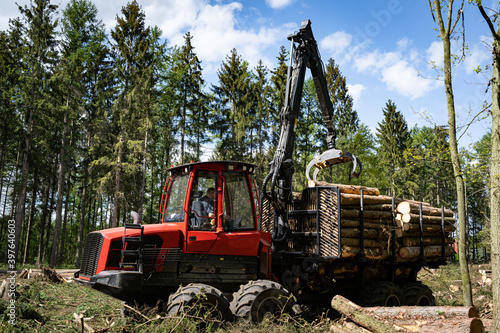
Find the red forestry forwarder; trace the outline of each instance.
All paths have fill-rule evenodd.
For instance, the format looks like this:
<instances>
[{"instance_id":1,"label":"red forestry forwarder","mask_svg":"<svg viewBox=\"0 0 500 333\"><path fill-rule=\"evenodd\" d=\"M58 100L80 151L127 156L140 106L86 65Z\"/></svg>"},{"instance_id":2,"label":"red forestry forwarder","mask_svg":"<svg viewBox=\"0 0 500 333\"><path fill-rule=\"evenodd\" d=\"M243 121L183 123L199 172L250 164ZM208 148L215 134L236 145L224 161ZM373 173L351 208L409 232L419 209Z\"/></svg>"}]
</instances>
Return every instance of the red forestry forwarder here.
<instances>
[{"instance_id":1,"label":"red forestry forwarder","mask_svg":"<svg viewBox=\"0 0 500 333\"><path fill-rule=\"evenodd\" d=\"M140 216L132 212L133 222L122 227L92 232L87 236L80 271L74 275L78 282L125 301L156 302L163 299L163 308L167 313L176 314L199 302L198 295L203 294L202 304L215 307L218 318L228 320L234 317L259 322L266 313L277 313L291 310L294 301L302 304L323 301L328 304L334 295L341 294L366 306L383 305L431 305L435 301L429 288L416 281L416 273L424 266L445 264L445 256L429 264L423 256L423 237L421 232L421 251L418 259L401 261L398 257L393 236L390 256L382 260L374 260L364 254L363 217L358 222L360 248L347 256L341 243L340 189L333 186L319 186L304 189L300 200L292 200L293 150L306 67L311 70L328 134L329 149L310 163L306 173L315 165L314 179L319 169L336 164L352 161L354 177L361 173L361 164L353 154L335 149L334 111L328 92L321 61L309 20L302 22L299 32L291 35L292 55L287 77L285 104L281 113L281 130L280 139L269 173L263 183L260 201L255 182L251 178L256 166L249 163L228 161L193 163L170 168L161 201L162 223L141 225ZM443 228L443 254L445 240ZM394 225L394 203L392 212Z\"/></svg>"}]
</instances>

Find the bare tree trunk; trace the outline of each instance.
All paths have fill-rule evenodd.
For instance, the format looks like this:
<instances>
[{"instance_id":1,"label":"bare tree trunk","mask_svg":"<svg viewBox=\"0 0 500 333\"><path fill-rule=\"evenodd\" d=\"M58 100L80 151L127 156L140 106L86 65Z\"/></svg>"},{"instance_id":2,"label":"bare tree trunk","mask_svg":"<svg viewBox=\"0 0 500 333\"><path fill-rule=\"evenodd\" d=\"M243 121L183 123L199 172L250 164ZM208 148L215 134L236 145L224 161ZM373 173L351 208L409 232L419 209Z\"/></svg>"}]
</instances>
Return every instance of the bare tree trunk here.
<instances>
[{"instance_id":1,"label":"bare tree trunk","mask_svg":"<svg viewBox=\"0 0 500 333\"><path fill-rule=\"evenodd\" d=\"M79 217L79 225L77 243L77 248L75 266L76 268L80 268L80 262L82 254L84 231L86 205L87 178L88 180L88 168L89 167L85 166L83 183L82 188L80 204Z\"/></svg>"},{"instance_id":2,"label":"bare tree trunk","mask_svg":"<svg viewBox=\"0 0 500 333\"><path fill-rule=\"evenodd\" d=\"M54 176L52 180L52 186L50 197L48 213L49 213L48 217L49 217L45 236L46 240L42 245L42 254L41 261L45 263L45 259L47 252L47 248L50 242L50 239L52 223L51 217L54 210L54 197L57 190L56 186L57 184L55 174L56 176L56 172L53 172Z\"/></svg>"},{"instance_id":3,"label":"bare tree trunk","mask_svg":"<svg viewBox=\"0 0 500 333\"><path fill-rule=\"evenodd\" d=\"M34 123L33 116L34 110L30 107L28 107L29 114L28 118L24 149L23 152L23 160L21 172L21 185L17 202L15 216L15 229L14 258L13 265L9 265L9 269L15 270L18 260L18 255L20 244L21 230L25 215L25 205L30 164L30 155L32 139L32 134Z\"/></svg>"},{"instance_id":4,"label":"bare tree trunk","mask_svg":"<svg viewBox=\"0 0 500 333\"><path fill-rule=\"evenodd\" d=\"M456 120L452 82L451 55L451 49L450 36L455 25L452 26L453 0L448 0L448 9L446 27L442 16L440 0L434 0L435 12L439 27L440 36L443 42L444 56L444 77L448 111L449 137L449 143L457 193L457 198L459 226L459 249L458 247L460 268L463 286L463 298L465 306L473 306L471 283L466 253L467 237L467 223L465 209L465 189L463 175L461 167L456 134ZM462 0L462 6L458 11L461 12L463 5Z\"/></svg>"},{"instance_id":5,"label":"bare tree trunk","mask_svg":"<svg viewBox=\"0 0 500 333\"><path fill-rule=\"evenodd\" d=\"M63 130L62 135L60 156L58 177L57 194L56 215L54 231L54 237L49 264L49 268L54 268L56 264L59 246L60 236L61 231L62 213L62 208L64 197L64 192L66 165L65 157L66 143L66 136L68 132L68 119L69 97L67 97L66 103L66 107L64 115Z\"/></svg>"},{"instance_id":6,"label":"bare tree trunk","mask_svg":"<svg viewBox=\"0 0 500 333\"><path fill-rule=\"evenodd\" d=\"M494 49L494 58L492 92L492 132L490 177L491 187L490 203L491 233L491 252L492 274L493 281L492 285L493 297L493 320L491 332L500 332L500 181L499 177L500 173L500 79L500 44L495 40Z\"/></svg>"},{"instance_id":7,"label":"bare tree trunk","mask_svg":"<svg viewBox=\"0 0 500 333\"><path fill-rule=\"evenodd\" d=\"M66 193L65 195L66 199L65 204L63 221L62 228L61 240L59 250L57 262L57 265L61 265L64 259L64 255L66 236L66 230L68 213L69 199L70 186L69 185L71 181L71 171L68 175L68 179L67 182L68 186L66 186Z\"/></svg>"},{"instance_id":8,"label":"bare tree trunk","mask_svg":"<svg viewBox=\"0 0 500 333\"><path fill-rule=\"evenodd\" d=\"M143 211L143 207L145 191L146 179L146 164L147 160L146 156L147 152L148 134L148 130L146 128L146 130L143 149L143 153L142 174L141 187L140 196L140 200L138 209L138 213L142 220Z\"/></svg>"},{"instance_id":9,"label":"bare tree trunk","mask_svg":"<svg viewBox=\"0 0 500 333\"><path fill-rule=\"evenodd\" d=\"M120 173L122 154L122 150L124 135L124 123L123 114L120 118L121 126L121 130L119 140L118 152L116 168L115 177L115 188L113 208L113 213L111 223L111 228L114 228L118 226L119 218L118 213L119 215L119 206L118 208L120 196Z\"/></svg>"},{"instance_id":10,"label":"bare tree trunk","mask_svg":"<svg viewBox=\"0 0 500 333\"><path fill-rule=\"evenodd\" d=\"M30 233L32 228L32 224L34 219L37 190L37 171L35 170L33 189L32 194L30 206L30 215L29 215L27 227L26 232L25 245L23 257L23 266L26 262L26 260L29 254L30 238Z\"/></svg>"},{"instance_id":11,"label":"bare tree trunk","mask_svg":"<svg viewBox=\"0 0 500 333\"><path fill-rule=\"evenodd\" d=\"M41 262L43 245L44 241L44 235L47 216L48 211L47 213L49 198L49 193L51 185L50 180L52 179L48 176L45 181L43 197L42 211L42 215L40 221L40 231L37 256L36 263L36 265L39 266Z\"/></svg>"},{"instance_id":12,"label":"bare tree trunk","mask_svg":"<svg viewBox=\"0 0 500 333\"><path fill-rule=\"evenodd\" d=\"M487 23L494 39L493 46L493 70L491 86L492 88L492 108L491 106L492 120L491 151L490 178L490 215L491 231L490 229L491 247L492 281L493 303L493 320L490 332L500 332L500 181L499 177L500 173L500 21L496 31L492 21L478 0L478 7L481 14Z\"/></svg>"}]
</instances>

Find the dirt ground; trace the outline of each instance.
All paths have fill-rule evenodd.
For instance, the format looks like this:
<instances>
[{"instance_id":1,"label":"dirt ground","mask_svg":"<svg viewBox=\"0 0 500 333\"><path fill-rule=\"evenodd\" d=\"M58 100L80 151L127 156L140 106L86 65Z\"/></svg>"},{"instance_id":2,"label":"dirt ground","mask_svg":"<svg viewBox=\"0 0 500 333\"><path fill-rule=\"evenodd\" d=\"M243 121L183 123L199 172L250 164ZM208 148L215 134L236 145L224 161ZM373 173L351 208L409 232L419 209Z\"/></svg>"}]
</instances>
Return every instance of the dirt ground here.
<instances>
[{"instance_id":1,"label":"dirt ground","mask_svg":"<svg viewBox=\"0 0 500 333\"><path fill-rule=\"evenodd\" d=\"M16 278L16 326L8 324L6 301L0 301L0 332L83 332L185 332L200 331L200 319L203 324L204 329L218 326L201 318L191 318L184 316L180 318L167 317L160 314L155 309L144 308L124 319L121 315L122 303L113 298L73 282L73 273L77 270L56 270L68 282L62 283L55 283L44 277L39 269L32 269L28 276ZM257 326L239 323L230 323L218 328L222 332L243 332L247 333L260 332L323 332L329 330L333 317L328 309L304 313L299 316L287 317L265 322ZM452 264L435 270L422 269L418 278L432 289L438 305L449 305L458 306L463 305L462 290L458 265ZM490 267L482 265L471 265L470 269L474 299L474 304L480 313L481 318L488 331L491 322L492 300L491 288L481 272L488 271ZM0 273L1 281L7 277L6 271Z\"/></svg>"}]
</instances>

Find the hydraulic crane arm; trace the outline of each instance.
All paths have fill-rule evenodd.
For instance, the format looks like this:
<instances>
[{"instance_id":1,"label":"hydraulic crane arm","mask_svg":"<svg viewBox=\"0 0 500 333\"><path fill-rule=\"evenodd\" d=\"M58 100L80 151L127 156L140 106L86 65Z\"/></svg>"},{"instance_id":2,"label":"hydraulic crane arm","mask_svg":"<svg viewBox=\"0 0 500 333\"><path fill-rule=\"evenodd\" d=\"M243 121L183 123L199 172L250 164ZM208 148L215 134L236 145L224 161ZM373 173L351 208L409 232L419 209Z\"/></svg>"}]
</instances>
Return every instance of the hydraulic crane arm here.
<instances>
[{"instance_id":1,"label":"hydraulic crane arm","mask_svg":"<svg viewBox=\"0 0 500 333\"><path fill-rule=\"evenodd\" d=\"M292 156L295 143L296 128L300 111L300 105L304 83L306 67L310 68L327 132L327 140L328 150L313 160L307 168L307 176L309 180L309 169L314 166L318 168L314 174L314 179L320 168L350 161L355 163L354 170L358 164L360 169L358 173L352 173L356 178L361 170L361 164L355 156L349 153L335 149L336 129L335 131L333 106L330 99L322 64L316 41L313 36L310 20L302 21L300 31L287 37L291 42L291 57L287 75L285 102L280 114L281 128L279 143L270 166L270 171L264 180L262 193L272 205L274 210L274 225L273 238L275 242L286 241L288 226L288 205L291 200L293 168Z\"/></svg>"}]
</instances>

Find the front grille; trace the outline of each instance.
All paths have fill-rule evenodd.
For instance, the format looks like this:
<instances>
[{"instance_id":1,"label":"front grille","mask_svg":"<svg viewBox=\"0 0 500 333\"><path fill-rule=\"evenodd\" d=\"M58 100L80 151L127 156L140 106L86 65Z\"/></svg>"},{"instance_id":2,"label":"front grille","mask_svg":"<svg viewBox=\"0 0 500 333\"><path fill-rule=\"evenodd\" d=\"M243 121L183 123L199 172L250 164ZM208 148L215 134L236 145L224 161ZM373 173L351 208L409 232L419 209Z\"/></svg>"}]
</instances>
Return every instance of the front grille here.
<instances>
[{"instance_id":1,"label":"front grille","mask_svg":"<svg viewBox=\"0 0 500 333\"><path fill-rule=\"evenodd\" d=\"M85 276L91 276L95 275L104 238L104 236L100 233L89 233L86 241L81 263L80 275Z\"/></svg>"}]
</instances>

